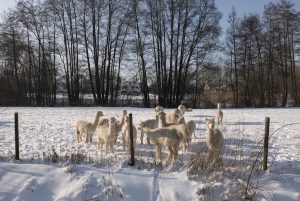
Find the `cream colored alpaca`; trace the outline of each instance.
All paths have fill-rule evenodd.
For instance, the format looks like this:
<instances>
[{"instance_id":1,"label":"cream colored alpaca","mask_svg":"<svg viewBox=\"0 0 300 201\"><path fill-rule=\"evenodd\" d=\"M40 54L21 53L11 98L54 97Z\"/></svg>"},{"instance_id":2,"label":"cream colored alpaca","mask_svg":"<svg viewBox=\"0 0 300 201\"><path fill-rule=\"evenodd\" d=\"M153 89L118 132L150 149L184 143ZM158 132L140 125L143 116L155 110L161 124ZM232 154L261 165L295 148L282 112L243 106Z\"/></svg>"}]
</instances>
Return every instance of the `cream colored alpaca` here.
<instances>
[{"instance_id":1,"label":"cream colored alpaca","mask_svg":"<svg viewBox=\"0 0 300 201\"><path fill-rule=\"evenodd\" d=\"M124 152L126 149L126 147L129 151L130 147L130 131L129 116L126 116L124 125L123 125L122 129L121 133L122 132L123 146ZM137 130L135 126L133 125L132 124L132 129L134 145L136 144L137 134Z\"/></svg>"},{"instance_id":2,"label":"cream colored alpaca","mask_svg":"<svg viewBox=\"0 0 300 201\"><path fill-rule=\"evenodd\" d=\"M220 161L224 145L224 139L223 135L219 129L214 128L215 123L214 119L206 119L206 125L208 133L207 138L207 144L209 152L209 162L212 158L213 162L213 164Z\"/></svg>"},{"instance_id":3,"label":"cream colored alpaca","mask_svg":"<svg viewBox=\"0 0 300 201\"><path fill-rule=\"evenodd\" d=\"M181 135L176 129L172 128L159 128L153 129L146 127L145 126L143 122L139 125L139 130L142 130L146 132L151 142L155 144L156 146L156 158L157 162L161 162L161 147L163 144L166 148L168 152L168 157L167 162L175 161L177 158L178 154L178 150L179 144L181 140Z\"/></svg>"},{"instance_id":4,"label":"cream colored alpaca","mask_svg":"<svg viewBox=\"0 0 300 201\"><path fill-rule=\"evenodd\" d=\"M196 129L196 125L194 121L192 120L191 120L187 123L185 123L185 119L183 116L179 118L177 124L183 124L187 125L190 139L191 141L191 136L194 136L196 139L195 133Z\"/></svg>"},{"instance_id":5,"label":"cream colored alpaca","mask_svg":"<svg viewBox=\"0 0 300 201\"><path fill-rule=\"evenodd\" d=\"M96 114L96 116L93 123L81 120L76 123L76 131L77 141L78 143L82 141L82 135L85 134L86 134L86 143L91 143L92 141L93 135L95 131L100 117L103 116L103 112L102 111L98 111Z\"/></svg>"},{"instance_id":6,"label":"cream colored alpaca","mask_svg":"<svg viewBox=\"0 0 300 201\"><path fill-rule=\"evenodd\" d=\"M109 149L112 152L114 152L114 148L113 147L116 142L116 141L118 134L118 123L116 118L114 117L108 117L107 119L106 117L102 123L108 121L108 123L102 124L98 124L97 131L98 142L97 144L99 149L103 149L103 145L105 145L106 153Z\"/></svg>"},{"instance_id":7,"label":"cream colored alpaca","mask_svg":"<svg viewBox=\"0 0 300 201\"><path fill-rule=\"evenodd\" d=\"M221 105L219 102L217 105L217 110L216 114L217 124L222 124L223 126L223 112L221 110Z\"/></svg>"},{"instance_id":8,"label":"cream colored alpaca","mask_svg":"<svg viewBox=\"0 0 300 201\"><path fill-rule=\"evenodd\" d=\"M189 132L188 129L187 125L183 124L171 123L167 123L166 120L166 114L164 112L160 112L159 115L159 126L157 127L162 128L166 127L170 128L174 128L180 133L182 137L181 136L181 141L183 145L183 149L185 152L188 151L189 147L189 142L191 141L191 137Z\"/></svg>"},{"instance_id":9,"label":"cream colored alpaca","mask_svg":"<svg viewBox=\"0 0 300 201\"><path fill-rule=\"evenodd\" d=\"M123 124L124 126L126 115L127 117L127 110L123 110L120 116L118 121L117 121L115 126L116 128L117 135L118 137L118 135L121 131ZM105 124L108 128L109 122L109 118L101 118L99 121L98 126L106 127L104 126ZM117 140L117 136L115 139L116 140Z\"/></svg>"},{"instance_id":10,"label":"cream colored alpaca","mask_svg":"<svg viewBox=\"0 0 300 201\"><path fill-rule=\"evenodd\" d=\"M156 119L149 119L141 122L140 125L142 124L143 125L148 128L149 128L153 129L158 128L158 115ZM148 132L145 132L147 131L141 130L140 141L141 139L141 144L143 144L143 142L144 134ZM148 136L147 137L147 143L150 144L150 142Z\"/></svg>"},{"instance_id":11,"label":"cream colored alpaca","mask_svg":"<svg viewBox=\"0 0 300 201\"><path fill-rule=\"evenodd\" d=\"M181 111L177 108L172 112L168 113L166 116L166 122L168 123L172 123L177 124L177 122L178 118L182 116Z\"/></svg>"}]
</instances>

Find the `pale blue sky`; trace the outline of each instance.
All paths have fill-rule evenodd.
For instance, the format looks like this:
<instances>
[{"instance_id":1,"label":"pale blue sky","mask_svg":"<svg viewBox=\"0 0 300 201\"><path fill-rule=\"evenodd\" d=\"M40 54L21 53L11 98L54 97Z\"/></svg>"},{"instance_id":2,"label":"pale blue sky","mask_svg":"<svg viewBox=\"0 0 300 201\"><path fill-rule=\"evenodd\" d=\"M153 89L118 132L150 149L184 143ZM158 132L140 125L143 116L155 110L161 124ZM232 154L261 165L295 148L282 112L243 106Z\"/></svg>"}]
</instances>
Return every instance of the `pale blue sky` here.
<instances>
[{"instance_id":1,"label":"pale blue sky","mask_svg":"<svg viewBox=\"0 0 300 201\"><path fill-rule=\"evenodd\" d=\"M265 5L270 2L280 2L280 0L215 0L217 6L220 11L222 12L223 16L221 20L221 25L223 33L226 33L226 31L228 15L234 5L235 9L236 8L237 15L241 18L245 15L251 13L255 13L262 14L264 10L264 5ZM294 7L296 11L300 11L300 0L289 0L295 5Z\"/></svg>"},{"instance_id":2,"label":"pale blue sky","mask_svg":"<svg viewBox=\"0 0 300 201\"><path fill-rule=\"evenodd\" d=\"M262 13L264 9L264 5L268 3L269 2L277 2L281 0L215 0L217 6L223 14L223 17L221 21L221 25L224 33L226 31L228 14L233 6L236 8L237 13L239 17L244 17L242 16L249 13L253 13L255 12L260 14ZM16 6L16 4L17 0L0 0L0 13ZM295 4L295 9L300 12L300 0L290 0L291 2Z\"/></svg>"}]
</instances>

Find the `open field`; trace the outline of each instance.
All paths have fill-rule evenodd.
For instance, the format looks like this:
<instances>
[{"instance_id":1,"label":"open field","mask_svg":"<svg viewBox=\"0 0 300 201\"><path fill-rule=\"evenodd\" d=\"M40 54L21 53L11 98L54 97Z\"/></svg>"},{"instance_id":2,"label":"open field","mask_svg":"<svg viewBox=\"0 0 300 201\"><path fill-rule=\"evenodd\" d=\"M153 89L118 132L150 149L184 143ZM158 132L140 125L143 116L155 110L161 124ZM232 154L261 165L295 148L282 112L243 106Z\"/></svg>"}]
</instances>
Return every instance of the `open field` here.
<instances>
[{"instance_id":1,"label":"open field","mask_svg":"<svg viewBox=\"0 0 300 201\"><path fill-rule=\"evenodd\" d=\"M93 121L96 111L101 110L105 116L118 116L124 108L133 115L133 122L136 127L141 120L154 118L154 108L142 108L82 107L54 108L31 108L1 107L0 115L0 200L23 200L27 201L40 200L143 200L148 201L167 200L243 200L245 195L257 200L300 200L300 108L272 109L223 109L224 115L224 125L219 127L225 137L225 146L223 160L223 164L208 171L205 162L207 157L205 119L214 117L215 109L196 109L185 114L186 121L194 120L196 124L196 138L193 137L189 153L179 152L179 160L172 165L155 165L154 158L155 154L153 145L140 144L139 132L135 149L136 163L135 167L127 166L129 154L123 151L121 135L115 146L115 153L106 153L102 150L98 150L95 136L92 144L77 143L74 130L76 121L81 119ZM270 132L270 145L268 171L261 171L261 149L263 144L264 130L264 120L267 115L271 118ZM21 161L14 161L14 112L19 112L20 152ZM54 151L59 155L58 162L53 163L49 158ZM82 156L79 164L70 159L72 155ZM166 158L166 151L163 149L163 158ZM166 112L173 111L166 108Z\"/></svg>"}]
</instances>

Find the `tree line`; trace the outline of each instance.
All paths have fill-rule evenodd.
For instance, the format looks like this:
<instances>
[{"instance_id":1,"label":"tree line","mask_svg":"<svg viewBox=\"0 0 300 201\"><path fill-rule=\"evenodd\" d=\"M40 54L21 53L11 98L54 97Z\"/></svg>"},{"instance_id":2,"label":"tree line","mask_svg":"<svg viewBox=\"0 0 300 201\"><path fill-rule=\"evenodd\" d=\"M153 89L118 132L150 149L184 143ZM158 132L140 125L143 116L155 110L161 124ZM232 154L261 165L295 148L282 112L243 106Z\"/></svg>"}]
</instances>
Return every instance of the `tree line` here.
<instances>
[{"instance_id":1,"label":"tree line","mask_svg":"<svg viewBox=\"0 0 300 201\"><path fill-rule=\"evenodd\" d=\"M300 82L299 59L300 26L300 18L299 11L294 10L294 6L290 1L282 0L277 3L268 3L265 7L262 17L256 14L250 14L246 15L241 18L238 17L235 9L233 9L228 17L228 21L229 27L226 34L225 54L227 55L226 65L230 68L226 68L226 75L230 78L228 84L230 86L233 96L233 102L235 107L244 106L285 106L291 103L298 106L300 105L300 95L299 86Z\"/></svg>"},{"instance_id":2,"label":"tree line","mask_svg":"<svg viewBox=\"0 0 300 201\"><path fill-rule=\"evenodd\" d=\"M59 94L66 93L69 105L82 105L84 94L91 94L94 104L99 105L116 105L120 96L121 86L129 80L134 80L139 86L145 107L151 107L151 94L156 94L158 100L157 104L167 107L174 107L186 101L193 107L204 106L200 103L212 103L219 102L231 104L236 107L249 106L286 106L291 99L295 105L300 105L299 94L299 72L297 65L299 38L299 14L290 2L284 0L266 5L262 18L255 14L249 14L240 19L234 9L228 17L229 28L226 33L225 45L220 43L221 28L219 24L222 14L216 7L214 0L51 0L38 1L30 0L19 0L16 7L3 14L0 26L0 59L0 87L1 105L24 105L47 106L58 104ZM217 51L223 53L222 60L214 59Z\"/></svg>"}]
</instances>

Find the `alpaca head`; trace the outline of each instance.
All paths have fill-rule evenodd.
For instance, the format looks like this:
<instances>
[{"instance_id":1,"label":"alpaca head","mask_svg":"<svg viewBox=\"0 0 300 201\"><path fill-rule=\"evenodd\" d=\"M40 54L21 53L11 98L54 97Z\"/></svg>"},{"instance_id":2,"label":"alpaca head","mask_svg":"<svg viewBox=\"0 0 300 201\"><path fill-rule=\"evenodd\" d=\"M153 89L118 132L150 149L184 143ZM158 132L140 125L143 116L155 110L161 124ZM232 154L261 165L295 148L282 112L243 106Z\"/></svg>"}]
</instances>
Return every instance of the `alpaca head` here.
<instances>
[{"instance_id":1,"label":"alpaca head","mask_svg":"<svg viewBox=\"0 0 300 201\"><path fill-rule=\"evenodd\" d=\"M160 106L157 106L155 109L155 111L156 113L161 112L165 111L164 110L164 108Z\"/></svg>"},{"instance_id":2,"label":"alpaca head","mask_svg":"<svg viewBox=\"0 0 300 201\"><path fill-rule=\"evenodd\" d=\"M206 124L207 129L214 129L215 122L213 117L212 119L206 119L205 126Z\"/></svg>"},{"instance_id":3,"label":"alpaca head","mask_svg":"<svg viewBox=\"0 0 300 201\"><path fill-rule=\"evenodd\" d=\"M217 107L219 111L221 108L221 103L217 103Z\"/></svg>"},{"instance_id":4,"label":"alpaca head","mask_svg":"<svg viewBox=\"0 0 300 201\"><path fill-rule=\"evenodd\" d=\"M143 130L143 129L145 125L145 124L142 120L142 123L141 121L138 127L138 130Z\"/></svg>"},{"instance_id":5,"label":"alpaca head","mask_svg":"<svg viewBox=\"0 0 300 201\"><path fill-rule=\"evenodd\" d=\"M122 113L123 116L127 116L127 110L123 110Z\"/></svg>"},{"instance_id":6,"label":"alpaca head","mask_svg":"<svg viewBox=\"0 0 300 201\"><path fill-rule=\"evenodd\" d=\"M97 111L96 116L99 117L103 116L103 112L101 111Z\"/></svg>"},{"instance_id":7,"label":"alpaca head","mask_svg":"<svg viewBox=\"0 0 300 201\"><path fill-rule=\"evenodd\" d=\"M118 120L114 117L110 117L109 120L109 125L114 125L117 121Z\"/></svg>"},{"instance_id":8,"label":"alpaca head","mask_svg":"<svg viewBox=\"0 0 300 201\"><path fill-rule=\"evenodd\" d=\"M157 114L159 116L159 120L164 121L165 123L166 119L166 113L162 111Z\"/></svg>"},{"instance_id":9,"label":"alpaca head","mask_svg":"<svg viewBox=\"0 0 300 201\"><path fill-rule=\"evenodd\" d=\"M181 111L180 111L177 107L174 111L175 116L178 118L182 116L183 116Z\"/></svg>"}]
</instances>

